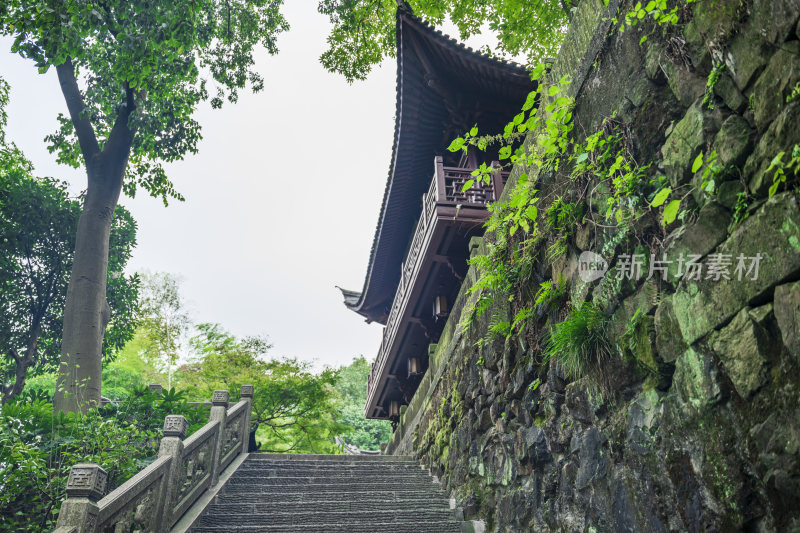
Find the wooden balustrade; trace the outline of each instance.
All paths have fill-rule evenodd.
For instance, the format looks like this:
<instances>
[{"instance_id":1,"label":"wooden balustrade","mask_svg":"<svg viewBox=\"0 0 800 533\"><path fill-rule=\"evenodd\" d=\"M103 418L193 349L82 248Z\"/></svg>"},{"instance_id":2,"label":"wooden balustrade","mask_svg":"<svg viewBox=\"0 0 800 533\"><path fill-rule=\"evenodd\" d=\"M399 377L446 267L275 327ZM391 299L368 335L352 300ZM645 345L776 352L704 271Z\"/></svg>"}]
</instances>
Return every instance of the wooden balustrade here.
<instances>
[{"instance_id":1,"label":"wooden balustrade","mask_svg":"<svg viewBox=\"0 0 800 533\"><path fill-rule=\"evenodd\" d=\"M206 491L217 483L219 476L239 455L247 452L253 389L250 384L241 387L240 401L229 408L228 391L214 391L209 422L186 440L188 423L182 415L170 415L165 418L164 429L157 459L122 485L106 495L107 473L98 465L91 463L80 463L72 467L66 487L67 498L62 504L55 533L166 533Z\"/></svg>"},{"instance_id":2,"label":"wooden balustrade","mask_svg":"<svg viewBox=\"0 0 800 533\"><path fill-rule=\"evenodd\" d=\"M400 322L401 309L405 306L414 280L414 273L428 251L423 249L426 237L436 223L438 206L451 207L485 208L491 203L498 200L510 173L501 171L498 162L491 163L494 170L489 184L473 179L471 168L453 167L444 166L442 156L437 156L434 160L434 172L429 189L422 197L422 210L414 230L410 247L404 262L402 263L400 279L391 305L378 355L367 380L367 398L371 397L387 362L389 352L392 348ZM469 180L474 180L470 188L463 189Z\"/></svg>"}]
</instances>

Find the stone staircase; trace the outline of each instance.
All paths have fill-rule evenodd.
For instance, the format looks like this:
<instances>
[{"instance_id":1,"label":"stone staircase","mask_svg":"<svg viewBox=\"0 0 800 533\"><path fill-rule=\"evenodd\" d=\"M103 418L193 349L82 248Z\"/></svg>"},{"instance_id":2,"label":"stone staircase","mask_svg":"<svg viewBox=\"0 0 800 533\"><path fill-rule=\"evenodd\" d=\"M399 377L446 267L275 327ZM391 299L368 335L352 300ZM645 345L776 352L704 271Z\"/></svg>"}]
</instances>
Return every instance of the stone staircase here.
<instances>
[{"instance_id":1,"label":"stone staircase","mask_svg":"<svg viewBox=\"0 0 800 533\"><path fill-rule=\"evenodd\" d=\"M376 533L382 532L403 533L457 533L474 531L473 523L455 520L459 510L454 511L438 483L411 458L390 456L251 454L228 480L192 528L193 533L321 532Z\"/></svg>"}]
</instances>

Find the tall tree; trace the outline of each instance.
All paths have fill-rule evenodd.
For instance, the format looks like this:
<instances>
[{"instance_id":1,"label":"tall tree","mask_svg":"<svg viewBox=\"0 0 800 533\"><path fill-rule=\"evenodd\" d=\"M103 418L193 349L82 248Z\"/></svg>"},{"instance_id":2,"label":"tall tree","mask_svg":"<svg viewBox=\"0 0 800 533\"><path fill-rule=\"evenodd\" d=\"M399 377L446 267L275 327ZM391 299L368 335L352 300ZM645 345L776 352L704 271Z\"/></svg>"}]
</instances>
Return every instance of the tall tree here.
<instances>
[{"instance_id":1,"label":"tall tree","mask_svg":"<svg viewBox=\"0 0 800 533\"><path fill-rule=\"evenodd\" d=\"M319 0L318 11L328 16L333 26L327 40L329 47L319 59L328 70L344 75L350 81L366 78L371 69L385 58L395 56L396 40L395 30L396 12L400 8L438 26L448 19L458 28L460 38L466 39L488 28L498 38L495 50L484 48L483 52L509 56L524 55L530 64L555 54L563 37L572 0L380 0Z\"/></svg>"},{"instance_id":2,"label":"tall tree","mask_svg":"<svg viewBox=\"0 0 800 533\"><path fill-rule=\"evenodd\" d=\"M20 393L28 376L54 370L60 351L63 312L81 203L69 197L64 183L51 179L42 179L32 176L32 165L15 145L5 143L4 135L5 117L3 107L7 98L7 86L0 79L0 358L0 369L3 404ZM138 285L137 276L126 276L122 272L135 245L136 225L129 213L121 206L117 206L110 231L109 328L104 340L103 353L109 358L132 336Z\"/></svg>"},{"instance_id":3,"label":"tall tree","mask_svg":"<svg viewBox=\"0 0 800 533\"><path fill-rule=\"evenodd\" d=\"M141 317L140 328L145 340L143 356L158 362L162 370L166 372L168 389L172 387L172 374L177 362L182 343L190 327L190 320L180 293L180 281L175 275L163 273L142 273L142 287L139 304Z\"/></svg>"},{"instance_id":4,"label":"tall tree","mask_svg":"<svg viewBox=\"0 0 800 533\"><path fill-rule=\"evenodd\" d=\"M76 235L74 261L66 300L59 382L54 403L54 411L84 411L100 399L102 339L109 317L106 289L110 230L115 207L122 189L131 196L140 187L166 203L171 198L182 199L166 176L162 163L180 159L188 152L196 152L201 127L192 116L198 104L211 96L211 107L220 107L225 98L235 103L239 91L249 84L255 92L263 88L263 78L253 70L255 46L262 44L270 54L277 52L275 37L289 26L279 11L283 0L178 0L155 2L148 0L6 0L0 4L0 34L14 36L12 51L32 60L42 73L55 66L69 116L59 115L60 130L47 137L60 162L87 170L88 187Z\"/></svg>"}]
</instances>

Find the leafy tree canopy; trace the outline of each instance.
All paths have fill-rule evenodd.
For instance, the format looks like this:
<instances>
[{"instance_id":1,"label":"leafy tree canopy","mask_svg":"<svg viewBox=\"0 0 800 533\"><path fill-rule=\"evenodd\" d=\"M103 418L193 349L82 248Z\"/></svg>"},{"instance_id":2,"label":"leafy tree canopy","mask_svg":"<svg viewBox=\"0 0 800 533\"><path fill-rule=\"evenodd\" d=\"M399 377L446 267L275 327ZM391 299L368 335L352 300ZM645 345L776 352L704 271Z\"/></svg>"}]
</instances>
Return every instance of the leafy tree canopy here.
<instances>
[{"instance_id":1,"label":"leafy tree canopy","mask_svg":"<svg viewBox=\"0 0 800 533\"><path fill-rule=\"evenodd\" d=\"M514 56L523 55L532 64L547 56L554 55L563 38L571 0L410 0L404 3L393 0L319 0L318 11L329 17L333 28L327 40L329 47L321 56L320 61L328 70L342 74L350 81L364 79L374 66L387 57L394 57L396 49L395 16L398 5L426 21L438 26L448 19L457 26L462 41L487 29L496 34L498 41L495 51L485 48L483 52Z\"/></svg>"},{"instance_id":2,"label":"leafy tree canopy","mask_svg":"<svg viewBox=\"0 0 800 533\"><path fill-rule=\"evenodd\" d=\"M124 189L131 196L139 186L167 202L168 198L181 198L167 178L161 163L178 160L188 152L196 152L201 127L192 115L199 102L209 99L214 108L220 107L225 99L235 103L239 92L249 84L255 92L262 89L265 81L254 69L253 51L260 43L271 53L276 53L276 36L289 27L279 10L283 0L173 0L165 3L140 0L66 0L55 2L24 0L5 0L0 7L0 34L14 37L12 51L34 61L41 73L56 65L71 117L59 115L60 129L48 137L51 151L57 152L59 161L74 167L87 163L115 139L131 142Z\"/></svg>"},{"instance_id":3,"label":"leafy tree canopy","mask_svg":"<svg viewBox=\"0 0 800 533\"><path fill-rule=\"evenodd\" d=\"M366 385L371 366L363 356L356 358L348 365L342 367L339 371L339 379L336 385L336 390L341 396L341 406L337 420L342 423L352 428L343 438L345 442L364 450L376 450L380 448L380 444L389 440L391 436L391 429L389 421L365 419L364 410L366 402Z\"/></svg>"},{"instance_id":4,"label":"leafy tree canopy","mask_svg":"<svg viewBox=\"0 0 800 533\"><path fill-rule=\"evenodd\" d=\"M335 451L335 437L345 431L346 427L335 421L336 409L336 395L333 387L337 380L337 372L328 368L318 373L312 372L309 363L290 358L282 359L267 359L265 355L271 346L264 337L236 338L216 324L201 324L196 327L200 333L190 340L190 346L198 358L197 362L182 368L177 378L183 386L195 388L200 398L209 398L214 389L228 389L237 398L241 384L253 384L254 390L252 421L260 426L258 436L263 451L303 453L330 453Z\"/></svg>"}]
</instances>

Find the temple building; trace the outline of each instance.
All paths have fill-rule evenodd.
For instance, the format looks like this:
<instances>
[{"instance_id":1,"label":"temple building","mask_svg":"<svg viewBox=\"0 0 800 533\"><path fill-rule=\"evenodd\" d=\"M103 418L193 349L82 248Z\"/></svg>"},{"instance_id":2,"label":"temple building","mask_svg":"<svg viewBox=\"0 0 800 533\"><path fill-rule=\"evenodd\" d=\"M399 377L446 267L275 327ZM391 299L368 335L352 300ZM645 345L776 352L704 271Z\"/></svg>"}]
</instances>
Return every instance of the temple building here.
<instances>
[{"instance_id":1,"label":"temple building","mask_svg":"<svg viewBox=\"0 0 800 533\"><path fill-rule=\"evenodd\" d=\"M477 184L462 193L463 186L478 165L492 162L496 155L447 151L448 144L478 123L481 132L500 132L534 87L524 67L478 53L447 37L409 13L398 10L396 30L397 62L396 117L393 149L383 201L361 293L342 289L346 306L367 319L384 325L383 339L367 383L366 418L397 420L400 407L411 400L428 364L428 345L438 340L467 269L469 238L483 233L483 224L488 218L487 205L499 197L508 174L497 170L490 185Z\"/></svg>"}]
</instances>

